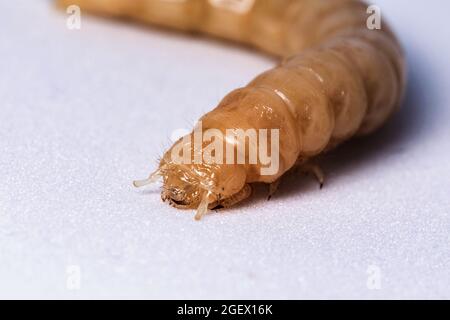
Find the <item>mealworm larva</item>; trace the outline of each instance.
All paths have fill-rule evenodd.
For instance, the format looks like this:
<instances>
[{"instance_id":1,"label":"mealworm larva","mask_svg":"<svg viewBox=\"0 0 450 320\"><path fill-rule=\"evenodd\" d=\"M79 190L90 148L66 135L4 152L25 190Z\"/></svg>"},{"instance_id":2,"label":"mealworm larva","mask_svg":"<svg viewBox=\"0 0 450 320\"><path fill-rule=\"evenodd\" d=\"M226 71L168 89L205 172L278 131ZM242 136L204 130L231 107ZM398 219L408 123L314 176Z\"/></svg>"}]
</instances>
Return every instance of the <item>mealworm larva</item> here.
<instances>
[{"instance_id":1,"label":"mealworm larva","mask_svg":"<svg viewBox=\"0 0 450 320\"><path fill-rule=\"evenodd\" d=\"M244 162L205 161L204 154L208 144L202 141L200 151L190 142L196 139L195 131L179 141L163 156L158 169L148 179L134 183L138 188L163 178L162 199L178 208L197 209L196 219L200 219L208 209L231 206L250 196L252 183L261 182L270 184L270 195L276 190L280 177L295 166L314 172L322 184L323 177L320 171L310 160L356 135L368 134L380 128L400 104L406 84L406 68L401 47L389 27L384 22L381 29L370 30L367 26L368 5L356 0L130 0L60 0L59 5L77 4L84 10L106 15L119 16L186 31L199 32L251 45L283 59L278 66L258 76L245 87L228 94L216 108L201 118L201 133L214 132L224 134L219 142L233 150L249 150L254 142L249 138L230 141L226 133L228 129L278 130L279 137L277 170L268 174L261 174L262 160L253 161L247 153ZM200 154L200 161L181 163L173 160L174 148L181 148L184 154L194 158ZM215 161L226 157L214 149ZM276 146L272 141L270 147Z\"/></svg>"}]
</instances>

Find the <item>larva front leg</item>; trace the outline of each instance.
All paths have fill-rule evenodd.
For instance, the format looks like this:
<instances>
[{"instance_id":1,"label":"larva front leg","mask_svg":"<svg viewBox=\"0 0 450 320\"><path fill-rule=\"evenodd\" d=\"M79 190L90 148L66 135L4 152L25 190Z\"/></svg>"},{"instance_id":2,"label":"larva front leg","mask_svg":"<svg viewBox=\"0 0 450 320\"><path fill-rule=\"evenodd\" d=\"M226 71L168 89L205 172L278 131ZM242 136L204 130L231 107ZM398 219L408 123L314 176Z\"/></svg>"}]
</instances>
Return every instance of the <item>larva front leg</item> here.
<instances>
[{"instance_id":1,"label":"larva front leg","mask_svg":"<svg viewBox=\"0 0 450 320\"><path fill-rule=\"evenodd\" d=\"M325 175L319 165L318 165L314 163L307 163L303 165L302 164L301 169L302 171L307 174L311 174L315 177L319 184L320 189L322 189L324 185L325 181Z\"/></svg>"},{"instance_id":2,"label":"larva front leg","mask_svg":"<svg viewBox=\"0 0 450 320\"><path fill-rule=\"evenodd\" d=\"M220 194L217 201L209 205L209 209L216 210L216 209L220 209L229 208L245 200L251 196L252 194L252 188L250 184L245 184L243 188L237 193L233 195L230 197L222 199L222 197Z\"/></svg>"}]
</instances>

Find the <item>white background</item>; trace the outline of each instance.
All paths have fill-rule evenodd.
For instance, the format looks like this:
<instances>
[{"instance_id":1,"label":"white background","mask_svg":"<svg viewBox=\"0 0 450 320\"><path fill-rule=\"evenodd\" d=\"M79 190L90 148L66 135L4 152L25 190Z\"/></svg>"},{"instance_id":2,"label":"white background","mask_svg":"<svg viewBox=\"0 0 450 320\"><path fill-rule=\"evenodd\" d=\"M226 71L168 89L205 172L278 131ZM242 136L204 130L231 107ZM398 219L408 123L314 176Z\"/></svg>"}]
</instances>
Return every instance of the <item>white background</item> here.
<instances>
[{"instance_id":1,"label":"white background","mask_svg":"<svg viewBox=\"0 0 450 320\"><path fill-rule=\"evenodd\" d=\"M157 166L156 160L169 145L172 133L181 128L189 129L197 118L214 107L227 92L246 83L259 73L273 66L275 62L254 52L217 41L84 16L81 31L69 31L66 27L66 14L54 9L51 1L0 0L0 297L49 298L450 298L450 84L449 1L377 1L384 16L394 25L408 53L410 82L407 99L403 109L383 130L368 138L345 145L321 161L328 178L322 191L311 177L291 176L284 180L278 194L268 203L265 188L259 188L251 201L223 213L209 215L199 223L193 220L193 213L178 211L161 202L157 185L143 191L132 189L131 180L143 178ZM381 289L372 291L367 284L372 269L379 272ZM81 278L79 290L72 290L79 269Z\"/></svg>"}]
</instances>

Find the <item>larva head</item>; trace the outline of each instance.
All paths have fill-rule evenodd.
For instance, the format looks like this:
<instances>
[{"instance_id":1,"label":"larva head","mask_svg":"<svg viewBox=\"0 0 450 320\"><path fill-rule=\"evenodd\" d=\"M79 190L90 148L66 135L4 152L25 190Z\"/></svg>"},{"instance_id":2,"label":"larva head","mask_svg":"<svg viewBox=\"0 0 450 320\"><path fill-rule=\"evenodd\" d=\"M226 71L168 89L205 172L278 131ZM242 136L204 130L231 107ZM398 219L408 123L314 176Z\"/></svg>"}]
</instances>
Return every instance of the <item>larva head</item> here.
<instances>
[{"instance_id":1,"label":"larva head","mask_svg":"<svg viewBox=\"0 0 450 320\"><path fill-rule=\"evenodd\" d=\"M147 179L142 181L135 181L134 186L139 187L155 182L159 177L163 178L162 200L177 208L184 209L197 209L196 219L200 219L205 214L207 210L221 205L221 201L225 200L240 192L244 188L246 180L246 172L243 165L234 165L198 162L200 163L183 163L178 160L174 162L172 150L182 140L180 140L165 154L159 165L159 169Z\"/></svg>"},{"instance_id":2,"label":"larva head","mask_svg":"<svg viewBox=\"0 0 450 320\"><path fill-rule=\"evenodd\" d=\"M196 219L201 218L206 212L208 208L213 208L221 205L221 201L231 197L241 191L245 184L246 176L244 168L239 166L208 164L191 164L187 165L170 163L163 160L160 166L160 170L164 185L161 196L163 200L180 209L198 209Z\"/></svg>"}]
</instances>

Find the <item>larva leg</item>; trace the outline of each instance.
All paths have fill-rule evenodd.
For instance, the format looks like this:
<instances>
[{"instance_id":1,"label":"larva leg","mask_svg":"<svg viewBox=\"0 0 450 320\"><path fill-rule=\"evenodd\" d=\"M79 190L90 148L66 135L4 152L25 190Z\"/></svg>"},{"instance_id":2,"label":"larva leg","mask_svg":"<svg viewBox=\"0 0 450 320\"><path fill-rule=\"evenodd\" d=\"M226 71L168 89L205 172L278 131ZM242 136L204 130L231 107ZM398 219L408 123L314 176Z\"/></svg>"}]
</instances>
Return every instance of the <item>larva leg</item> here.
<instances>
[{"instance_id":1,"label":"larva leg","mask_svg":"<svg viewBox=\"0 0 450 320\"><path fill-rule=\"evenodd\" d=\"M269 194L267 200L270 200L272 197L278 190L281 180L281 178L280 178L273 182L274 183L269 184Z\"/></svg>"},{"instance_id":2,"label":"larva leg","mask_svg":"<svg viewBox=\"0 0 450 320\"><path fill-rule=\"evenodd\" d=\"M213 209L228 208L250 197L252 193L252 188L250 184L245 184L244 188L239 192L231 197L218 201L213 204L210 205L210 208Z\"/></svg>"},{"instance_id":3,"label":"larva leg","mask_svg":"<svg viewBox=\"0 0 450 320\"><path fill-rule=\"evenodd\" d=\"M301 169L301 171L307 174L313 174L319 183L320 185L320 189L322 189L324 185L325 177L323 170L322 170L318 164L308 162L308 163L303 164L300 169Z\"/></svg>"}]
</instances>

